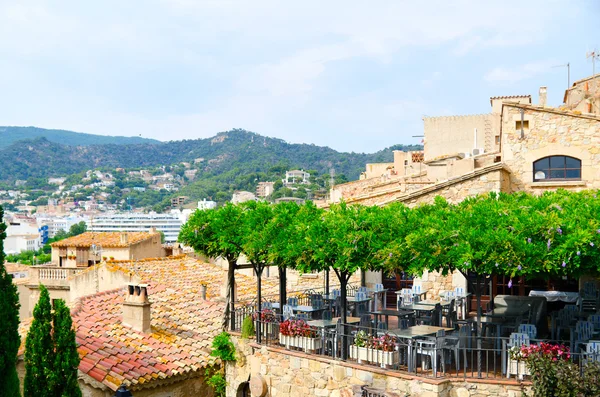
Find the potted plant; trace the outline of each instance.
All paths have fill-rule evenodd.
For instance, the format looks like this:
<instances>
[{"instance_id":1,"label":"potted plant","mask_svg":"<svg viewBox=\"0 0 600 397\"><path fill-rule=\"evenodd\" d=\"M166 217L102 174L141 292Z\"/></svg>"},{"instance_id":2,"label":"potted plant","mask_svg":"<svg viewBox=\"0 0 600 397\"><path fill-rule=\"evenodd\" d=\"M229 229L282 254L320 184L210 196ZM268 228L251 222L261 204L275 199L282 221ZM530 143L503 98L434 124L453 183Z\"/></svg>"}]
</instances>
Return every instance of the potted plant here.
<instances>
[{"instance_id":1,"label":"potted plant","mask_svg":"<svg viewBox=\"0 0 600 397\"><path fill-rule=\"evenodd\" d=\"M313 352L322 347L322 342L321 338L317 337L316 331L313 329L303 320L288 319L280 324L279 333L279 337L280 343L288 348L292 347L301 348L308 352Z\"/></svg>"},{"instance_id":2,"label":"potted plant","mask_svg":"<svg viewBox=\"0 0 600 397\"><path fill-rule=\"evenodd\" d=\"M354 338L354 343L350 347L350 357L358 361L358 363L368 362L371 361L372 356L371 347L371 337L363 330L359 330L356 334Z\"/></svg>"},{"instance_id":3,"label":"potted plant","mask_svg":"<svg viewBox=\"0 0 600 397\"><path fill-rule=\"evenodd\" d=\"M276 338L277 322L276 316L273 310L269 309L264 309L260 312L254 312L252 316L254 321L261 321L261 333L263 337L270 339Z\"/></svg>"},{"instance_id":4,"label":"potted plant","mask_svg":"<svg viewBox=\"0 0 600 397\"><path fill-rule=\"evenodd\" d=\"M102 257L103 261L106 261L108 258L105 256Z\"/></svg>"},{"instance_id":5,"label":"potted plant","mask_svg":"<svg viewBox=\"0 0 600 397\"><path fill-rule=\"evenodd\" d=\"M110 259L112 262L115 258L112 256L110 256Z\"/></svg>"},{"instance_id":6,"label":"potted plant","mask_svg":"<svg viewBox=\"0 0 600 397\"><path fill-rule=\"evenodd\" d=\"M396 338L386 333L380 337L373 337L372 343L373 345L373 356L371 360L373 363L380 364L382 368L387 368L395 365L399 363L399 352L396 348Z\"/></svg>"}]
</instances>

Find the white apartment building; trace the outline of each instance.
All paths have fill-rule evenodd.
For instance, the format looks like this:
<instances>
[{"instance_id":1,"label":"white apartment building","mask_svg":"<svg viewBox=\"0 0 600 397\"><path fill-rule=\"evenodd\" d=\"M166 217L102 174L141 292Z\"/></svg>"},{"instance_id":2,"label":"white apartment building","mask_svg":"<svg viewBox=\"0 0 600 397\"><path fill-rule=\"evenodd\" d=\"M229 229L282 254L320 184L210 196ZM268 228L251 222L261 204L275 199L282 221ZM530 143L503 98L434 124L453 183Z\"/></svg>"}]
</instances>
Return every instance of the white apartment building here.
<instances>
[{"instance_id":1,"label":"white apartment building","mask_svg":"<svg viewBox=\"0 0 600 397\"><path fill-rule=\"evenodd\" d=\"M148 232L153 226L157 230L163 232L165 236L165 242L176 242L182 225L181 219L176 214L164 214L150 213L146 214L136 213L125 213L121 214L108 214L95 217L86 222L88 231L101 232Z\"/></svg>"},{"instance_id":2,"label":"white apartment building","mask_svg":"<svg viewBox=\"0 0 600 397\"><path fill-rule=\"evenodd\" d=\"M217 206L217 202L204 199L202 200L204 201L199 201L198 204L198 209L203 210L211 209L215 209Z\"/></svg>"},{"instance_id":3,"label":"white apartment building","mask_svg":"<svg viewBox=\"0 0 600 397\"><path fill-rule=\"evenodd\" d=\"M293 170L289 171L286 171L285 179L282 180L284 186L287 186L295 184L310 184L310 174L302 170Z\"/></svg>"},{"instance_id":4,"label":"white apartment building","mask_svg":"<svg viewBox=\"0 0 600 397\"><path fill-rule=\"evenodd\" d=\"M6 254L18 254L24 251L38 251L41 247L41 239L39 233L35 234L12 234L7 236L4 242L4 249Z\"/></svg>"}]
</instances>

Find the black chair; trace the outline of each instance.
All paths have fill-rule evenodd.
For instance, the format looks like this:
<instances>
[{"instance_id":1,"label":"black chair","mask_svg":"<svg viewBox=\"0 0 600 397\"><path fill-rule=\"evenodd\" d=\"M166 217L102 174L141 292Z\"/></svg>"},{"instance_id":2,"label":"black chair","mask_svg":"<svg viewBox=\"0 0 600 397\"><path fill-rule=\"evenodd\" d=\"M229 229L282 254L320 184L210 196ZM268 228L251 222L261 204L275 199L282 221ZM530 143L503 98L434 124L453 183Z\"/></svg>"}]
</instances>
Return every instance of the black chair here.
<instances>
[{"instance_id":1,"label":"black chair","mask_svg":"<svg viewBox=\"0 0 600 397\"><path fill-rule=\"evenodd\" d=\"M433 310L429 314L418 317L417 321L421 323L422 324L433 326L439 326L441 314L442 312L442 308L440 304L436 304Z\"/></svg>"}]
</instances>

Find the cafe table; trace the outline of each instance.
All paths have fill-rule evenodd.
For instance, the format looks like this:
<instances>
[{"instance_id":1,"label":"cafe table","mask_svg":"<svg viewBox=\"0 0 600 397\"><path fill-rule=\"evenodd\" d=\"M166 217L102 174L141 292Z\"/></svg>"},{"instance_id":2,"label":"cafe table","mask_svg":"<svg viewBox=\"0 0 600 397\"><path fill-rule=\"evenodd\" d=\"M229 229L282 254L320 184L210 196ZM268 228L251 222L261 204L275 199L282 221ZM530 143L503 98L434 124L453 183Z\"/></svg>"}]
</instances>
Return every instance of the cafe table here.
<instances>
[{"instance_id":1,"label":"cafe table","mask_svg":"<svg viewBox=\"0 0 600 397\"><path fill-rule=\"evenodd\" d=\"M417 312L417 317L419 317L419 313L432 313L432 315L435 308L435 304L432 305L431 303L427 304L423 304L420 302L416 303L412 303L414 304L400 306L400 308L398 309L405 310L412 310L416 312ZM442 316L442 314L440 310L438 321L438 324L441 324ZM439 303L441 302L437 302L435 303Z\"/></svg>"},{"instance_id":2,"label":"cafe table","mask_svg":"<svg viewBox=\"0 0 600 397\"><path fill-rule=\"evenodd\" d=\"M408 371L413 372L415 367L414 356L414 347L416 346L413 341L416 339L436 335L438 331L442 330L447 331L453 331L453 328L424 325L417 325L403 329L393 329L385 331L378 331L378 335L388 334L400 339L406 339L408 343Z\"/></svg>"},{"instance_id":3,"label":"cafe table","mask_svg":"<svg viewBox=\"0 0 600 397\"><path fill-rule=\"evenodd\" d=\"M326 345L325 337L326 333L326 329L331 328L336 328L338 321L342 317L335 317L330 320L311 320L307 321L307 324L312 327L319 329L321 334L322 340L322 345L323 353L325 353ZM346 317L346 324L356 324L360 323L360 317Z\"/></svg>"},{"instance_id":4,"label":"cafe table","mask_svg":"<svg viewBox=\"0 0 600 397\"><path fill-rule=\"evenodd\" d=\"M385 316L385 323L388 324L389 316L394 316L398 318L398 323L400 323L400 319L403 318L414 319L414 311L410 310L383 309L382 310L378 310L367 312L374 316L374 326L376 330L380 321L381 316Z\"/></svg>"},{"instance_id":5,"label":"cafe table","mask_svg":"<svg viewBox=\"0 0 600 397\"><path fill-rule=\"evenodd\" d=\"M324 307L316 308L312 306L303 305L299 305L297 306L289 306L291 307L293 312L296 313L307 313L311 315L311 317L316 313L320 313L326 309ZM272 304L273 309L279 309L281 305L277 302Z\"/></svg>"}]
</instances>

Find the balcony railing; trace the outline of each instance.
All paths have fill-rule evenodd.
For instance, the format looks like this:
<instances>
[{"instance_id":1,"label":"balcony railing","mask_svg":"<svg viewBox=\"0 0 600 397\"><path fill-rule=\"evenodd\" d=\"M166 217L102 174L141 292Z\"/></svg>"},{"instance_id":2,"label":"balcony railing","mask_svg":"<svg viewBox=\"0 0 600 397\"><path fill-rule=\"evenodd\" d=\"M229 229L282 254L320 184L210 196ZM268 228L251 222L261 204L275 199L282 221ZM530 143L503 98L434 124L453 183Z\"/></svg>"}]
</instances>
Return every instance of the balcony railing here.
<instances>
[{"instance_id":1,"label":"balcony railing","mask_svg":"<svg viewBox=\"0 0 600 397\"><path fill-rule=\"evenodd\" d=\"M74 268L42 265L44 266L32 266L30 273L32 283L38 283L46 285L59 286L68 286L69 282L69 278L76 275L86 268Z\"/></svg>"}]
</instances>

